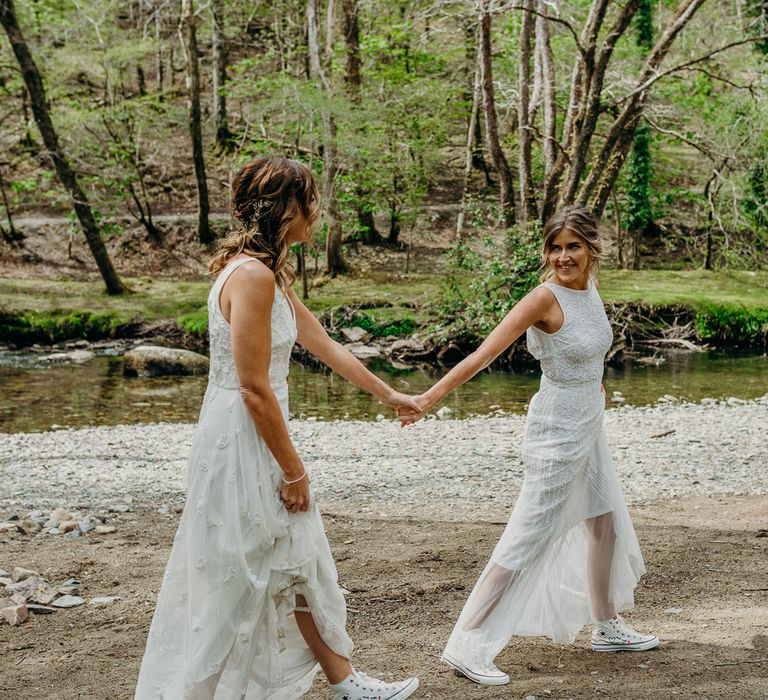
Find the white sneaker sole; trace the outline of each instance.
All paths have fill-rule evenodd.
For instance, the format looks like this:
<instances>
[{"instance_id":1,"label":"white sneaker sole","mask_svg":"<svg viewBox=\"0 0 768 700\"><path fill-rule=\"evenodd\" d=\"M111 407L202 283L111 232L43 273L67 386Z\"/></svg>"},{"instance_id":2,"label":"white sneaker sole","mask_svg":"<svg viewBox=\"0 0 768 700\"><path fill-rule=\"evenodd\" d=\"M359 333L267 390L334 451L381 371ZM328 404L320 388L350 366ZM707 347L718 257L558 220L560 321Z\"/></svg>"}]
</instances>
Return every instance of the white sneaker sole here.
<instances>
[{"instance_id":1,"label":"white sneaker sole","mask_svg":"<svg viewBox=\"0 0 768 700\"><path fill-rule=\"evenodd\" d=\"M385 698L382 695L382 700L404 700L412 695L419 687L419 679L414 677L410 679L407 685L394 694Z\"/></svg>"},{"instance_id":2,"label":"white sneaker sole","mask_svg":"<svg viewBox=\"0 0 768 700\"><path fill-rule=\"evenodd\" d=\"M506 674L498 676L490 676L479 673L466 667L458 661L447 655L442 655L441 660L461 675L476 683L481 685L494 686L507 685L510 681L510 677Z\"/></svg>"},{"instance_id":3,"label":"white sneaker sole","mask_svg":"<svg viewBox=\"0 0 768 700\"><path fill-rule=\"evenodd\" d=\"M654 638L642 643L634 644L597 644L592 643L592 650L598 652L609 652L632 651L646 651L658 647L660 643L659 637L654 637Z\"/></svg>"}]
</instances>

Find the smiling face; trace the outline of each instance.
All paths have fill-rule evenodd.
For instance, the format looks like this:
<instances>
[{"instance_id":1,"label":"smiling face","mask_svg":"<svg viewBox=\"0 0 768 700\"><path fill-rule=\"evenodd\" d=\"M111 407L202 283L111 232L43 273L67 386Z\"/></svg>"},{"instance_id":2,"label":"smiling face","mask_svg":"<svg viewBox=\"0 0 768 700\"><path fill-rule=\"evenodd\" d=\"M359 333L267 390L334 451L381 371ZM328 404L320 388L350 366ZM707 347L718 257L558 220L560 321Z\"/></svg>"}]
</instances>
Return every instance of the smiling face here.
<instances>
[{"instance_id":1,"label":"smiling face","mask_svg":"<svg viewBox=\"0 0 768 700\"><path fill-rule=\"evenodd\" d=\"M555 281L563 286L580 289L586 289L589 284L589 279L592 260L589 250L582 238L568 229L563 229L552 238L548 247L547 256L548 263L555 277Z\"/></svg>"}]
</instances>

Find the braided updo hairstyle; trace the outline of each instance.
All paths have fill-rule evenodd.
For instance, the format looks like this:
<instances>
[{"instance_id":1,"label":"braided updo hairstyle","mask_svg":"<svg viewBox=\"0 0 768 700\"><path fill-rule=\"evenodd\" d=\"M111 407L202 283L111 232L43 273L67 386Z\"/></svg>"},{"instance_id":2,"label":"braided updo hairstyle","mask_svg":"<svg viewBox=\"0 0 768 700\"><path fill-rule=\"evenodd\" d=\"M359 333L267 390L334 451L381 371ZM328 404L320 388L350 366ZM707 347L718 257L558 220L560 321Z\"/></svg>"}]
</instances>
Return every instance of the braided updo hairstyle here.
<instances>
[{"instance_id":1,"label":"braided updo hairstyle","mask_svg":"<svg viewBox=\"0 0 768 700\"><path fill-rule=\"evenodd\" d=\"M295 280L295 275L289 263L286 235L299 214L303 215L307 222L308 230L312 230L319 216L320 200L318 188L311 171L303 164L297 161L278 156L269 156L255 159L245 164L234 178L232 185L232 214L242 225L221 240L209 266L210 273L215 276L235 257L241 254L252 256L266 265L274 272L277 283L284 289L292 285Z\"/></svg>"}]
</instances>

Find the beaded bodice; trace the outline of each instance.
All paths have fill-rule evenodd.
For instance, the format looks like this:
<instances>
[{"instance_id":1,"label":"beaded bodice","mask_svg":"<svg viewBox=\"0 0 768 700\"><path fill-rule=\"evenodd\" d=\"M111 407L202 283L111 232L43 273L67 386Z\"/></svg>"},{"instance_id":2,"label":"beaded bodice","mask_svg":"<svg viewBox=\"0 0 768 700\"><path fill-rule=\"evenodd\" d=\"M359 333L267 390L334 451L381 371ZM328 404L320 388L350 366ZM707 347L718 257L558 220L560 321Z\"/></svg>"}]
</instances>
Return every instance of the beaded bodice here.
<instances>
[{"instance_id":1,"label":"beaded bodice","mask_svg":"<svg viewBox=\"0 0 768 700\"><path fill-rule=\"evenodd\" d=\"M227 279L239 266L252 260L248 258L239 258L229 263L219 275L213 285L208 298L209 340L210 362L209 381L223 388L240 388L232 351L231 327L222 314L219 302L220 293ZM277 284L271 314L271 353L269 371L270 384L274 387L286 384L292 347L296 343L297 332L294 313L287 295ZM259 332L259 328L252 331Z\"/></svg>"},{"instance_id":2,"label":"beaded bodice","mask_svg":"<svg viewBox=\"0 0 768 700\"><path fill-rule=\"evenodd\" d=\"M550 334L532 326L527 329L527 343L529 352L540 361L543 374L550 381L557 384L577 384L598 382L603 378L604 358L612 343L613 335L604 306L592 279L587 290L576 290L546 281L542 285L551 290L560 304L564 317L563 324L559 330Z\"/></svg>"}]
</instances>

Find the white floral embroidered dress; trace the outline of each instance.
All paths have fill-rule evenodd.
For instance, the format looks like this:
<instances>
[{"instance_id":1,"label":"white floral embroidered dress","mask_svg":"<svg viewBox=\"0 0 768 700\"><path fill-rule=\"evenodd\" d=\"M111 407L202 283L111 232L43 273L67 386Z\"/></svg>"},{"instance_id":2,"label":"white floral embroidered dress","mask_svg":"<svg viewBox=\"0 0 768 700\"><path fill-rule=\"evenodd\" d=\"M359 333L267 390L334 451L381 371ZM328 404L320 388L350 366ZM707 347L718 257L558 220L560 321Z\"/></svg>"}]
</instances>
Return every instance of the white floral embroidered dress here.
<instances>
[{"instance_id":1,"label":"white floral embroidered dress","mask_svg":"<svg viewBox=\"0 0 768 700\"><path fill-rule=\"evenodd\" d=\"M582 627L592 620L587 569L589 538L585 519L612 513L613 537L609 543L610 599L618 609L633 608L635 585L645 569L639 546L611 460L603 430L604 398L600 390L605 356L613 337L600 297L592 280L587 290L576 290L548 282L543 283L555 296L564 314L563 326L550 335L532 326L527 331L528 350L540 361L543 373L540 388L530 402L522 451L525 473L521 492L507 526L486 567L466 603L444 652L470 667L485 668L515 635L547 636L556 641L572 643Z\"/></svg>"},{"instance_id":2,"label":"white floral embroidered dress","mask_svg":"<svg viewBox=\"0 0 768 700\"><path fill-rule=\"evenodd\" d=\"M298 630L293 612L295 594L304 595L323 639L338 653L349 658L353 645L345 630L346 605L337 582L336 570L315 499L307 513L289 514L279 499L282 472L252 421L243 402L232 354L230 328L219 307L219 295L225 282L235 269L251 260L243 257L230 263L218 276L208 298L210 345L210 376L189 458L187 498L157 602L135 696L139 700L241 700L293 700L307 692L318 666ZM295 318L288 297L277 287L271 315L271 358L268 378L288 422L288 370L291 350L296 340Z\"/></svg>"}]
</instances>

